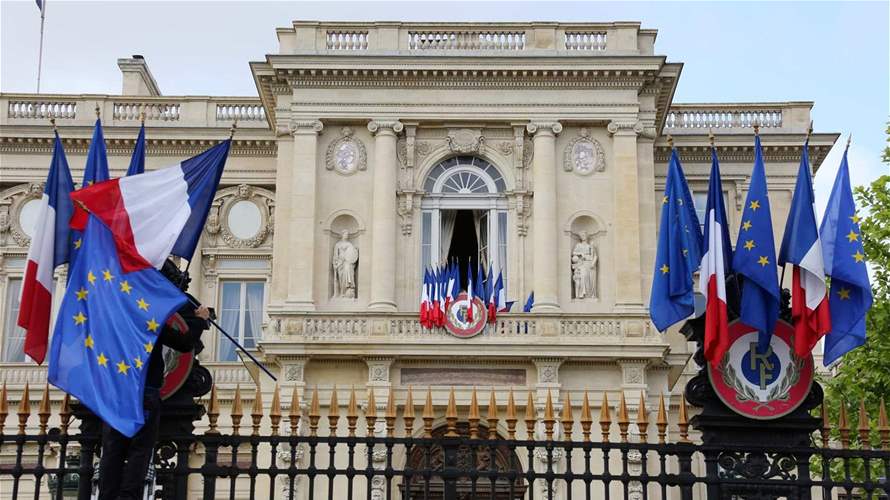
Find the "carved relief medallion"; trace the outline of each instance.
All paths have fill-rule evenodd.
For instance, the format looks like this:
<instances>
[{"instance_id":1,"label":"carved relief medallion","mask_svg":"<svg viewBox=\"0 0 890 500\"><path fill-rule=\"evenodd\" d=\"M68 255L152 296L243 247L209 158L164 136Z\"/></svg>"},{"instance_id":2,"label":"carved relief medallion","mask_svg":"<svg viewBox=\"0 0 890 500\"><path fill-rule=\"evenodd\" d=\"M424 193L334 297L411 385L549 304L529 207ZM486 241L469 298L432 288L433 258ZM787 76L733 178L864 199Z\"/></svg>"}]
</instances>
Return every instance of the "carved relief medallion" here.
<instances>
[{"instance_id":1,"label":"carved relief medallion","mask_svg":"<svg viewBox=\"0 0 890 500\"><path fill-rule=\"evenodd\" d=\"M367 157L364 144L359 140L354 137L352 128L344 127L341 131L341 137L331 143L328 147L326 155L326 168L329 170L334 170L341 174L348 175L360 170L365 170L367 165Z\"/></svg>"},{"instance_id":2,"label":"carved relief medallion","mask_svg":"<svg viewBox=\"0 0 890 500\"><path fill-rule=\"evenodd\" d=\"M564 155L564 170L568 172L573 171L580 175L588 175L596 171L600 172L605 170L605 155L601 145L596 140L591 138L588 129L581 129L578 136L567 145Z\"/></svg>"}]
</instances>

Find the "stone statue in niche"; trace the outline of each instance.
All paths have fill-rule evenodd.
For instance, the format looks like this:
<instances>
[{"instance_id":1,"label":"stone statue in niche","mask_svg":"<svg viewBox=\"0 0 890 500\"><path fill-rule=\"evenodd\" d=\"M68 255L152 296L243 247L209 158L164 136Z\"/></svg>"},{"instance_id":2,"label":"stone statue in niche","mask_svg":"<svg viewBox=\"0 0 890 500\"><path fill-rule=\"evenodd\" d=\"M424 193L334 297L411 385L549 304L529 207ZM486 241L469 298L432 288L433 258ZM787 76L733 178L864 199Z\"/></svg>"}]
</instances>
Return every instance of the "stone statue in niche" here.
<instances>
[{"instance_id":1,"label":"stone statue in niche","mask_svg":"<svg viewBox=\"0 0 890 500\"><path fill-rule=\"evenodd\" d=\"M358 249L348 240L349 236L349 230L343 230L339 241L335 244L332 259L332 264L334 276L333 298L356 298L356 291L355 272L358 259Z\"/></svg>"},{"instance_id":2,"label":"stone statue in niche","mask_svg":"<svg viewBox=\"0 0 890 500\"><path fill-rule=\"evenodd\" d=\"M594 235L590 235L587 231L580 231L577 235L578 241L573 248L571 256L572 275L574 298L578 299L593 298L598 298L596 287L597 280L598 260L597 247L590 242Z\"/></svg>"}]
</instances>

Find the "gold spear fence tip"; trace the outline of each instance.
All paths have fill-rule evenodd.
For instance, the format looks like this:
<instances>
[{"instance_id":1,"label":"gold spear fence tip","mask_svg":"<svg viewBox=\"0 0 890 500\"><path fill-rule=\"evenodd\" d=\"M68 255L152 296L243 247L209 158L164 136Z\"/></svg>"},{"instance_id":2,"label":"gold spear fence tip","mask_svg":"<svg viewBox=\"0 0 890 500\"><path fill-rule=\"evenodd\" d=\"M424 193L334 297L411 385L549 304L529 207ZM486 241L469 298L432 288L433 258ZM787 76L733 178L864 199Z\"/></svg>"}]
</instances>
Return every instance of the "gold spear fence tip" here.
<instances>
[{"instance_id":1,"label":"gold spear fence tip","mask_svg":"<svg viewBox=\"0 0 890 500\"><path fill-rule=\"evenodd\" d=\"M256 387L251 413L252 425L252 435L259 435L259 429L263 415L263 406L262 395L259 384Z\"/></svg>"},{"instance_id":2,"label":"gold spear fence tip","mask_svg":"<svg viewBox=\"0 0 890 500\"><path fill-rule=\"evenodd\" d=\"M666 441L666 431L668 423L666 413L664 395L661 393L659 400L659 405L656 418L656 425L658 432L658 440L659 444L664 444Z\"/></svg>"},{"instance_id":3,"label":"gold spear fence tip","mask_svg":"<svg viewBox=\"0 0 890 500\"><path fill-rule=\"evenodd\" d=\"M278 435L279 431L279 423L281 419L280 387L276 383L274 390L270 408L270 418L272 429L272 435Z\"/></svg>"}]
</instances>

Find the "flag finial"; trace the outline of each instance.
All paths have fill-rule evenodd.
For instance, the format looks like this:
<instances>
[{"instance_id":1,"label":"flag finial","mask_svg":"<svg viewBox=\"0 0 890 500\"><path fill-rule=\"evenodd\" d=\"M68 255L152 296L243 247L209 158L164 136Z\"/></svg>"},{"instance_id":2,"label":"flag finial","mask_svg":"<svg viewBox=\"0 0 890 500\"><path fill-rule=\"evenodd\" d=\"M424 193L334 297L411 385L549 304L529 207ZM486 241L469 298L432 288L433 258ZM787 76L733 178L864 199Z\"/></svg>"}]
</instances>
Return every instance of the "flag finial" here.
<instances>
[{"instance_id":1,"label":"flag finial","mask_svg":"<svg viewBox=\"0 0 890 500\"><path fill-rule=\"evenodd\" d=\"M95 107L95 112L97 119L100 118L100 108L98 104Z\"/></svg>"},{"instance_id":2,"label":"flag finial","mask_svg":"<svg viewBox=\"0 0 890 500\"><path fill-rule=\"evenodd\" d=\"M51 124L52 128L54 132L57 132L57 128L55 119L54 117L49 120Z\"/></svg>"},{"instance_id":3,"label":"flag finial","mask_svg":"<svg viewBox=\"0 0 890 500\"><path fill-rule=\"evenodd\" d=\"M806 136L806 141L808 142L809 139L813 132L813 121L811 120L809 124Z\"/></svg>"},{"instance_id":4,"label":"flag finial","mask_svg":"<svg viewBox=\"0 0 890 500\"><path fill-rule=\"evenodd\" d=\"M846 145L846 149L849 149L852 139L852 135L851 133L848 137L847 143Z\"/></svg>"},{"instance_id":5,"label":"flag finial","mask_svg":"<svg viewBox=\"0 0 890 500\"><path fill-rule=\"evenodd\" d=\"M237 120L234 120L230 129L230 140L232 139L236 131L237 127Z\"/></svg>"},{"instance_id":6,"label":"flag finial","mask_svg":"<svg viewBox=\"0 0 890 500\"><path fill-rule=\"evenodd\" d=\"M674 145L673 136L670 134L667 135L667 140L670 148L673 149Z\"/></svg>"},{"instance_id":7,"label":"flag finial","mask_svg":"<svg viewBox=\"0 0 890 500\"><path fill-rule=\"evenodd\" d=\"M759 118L755 118L754 122L753 123L753 127L755 135L758 136L760 127L761 126Z\"/></svg>"},{"instance_id":8,"label":"flag finial","mask_svg":"<svg viewBox=\"0 0 890 500\"><path fill-rule=\"evenodd\" d=\"M143 109L140 113L140 123L143 127L144 126L146 117L146 114L143 107Z\"/></svg>"},{"instance_id":9,"label":"flag finial","mask_svg":"<svg viewBox=\"0 0 890 500\"><path fill-rule=\"evenodd\" d=\"M711 128L709 128L708 136L709 140L710 147L713 148L715 147L715 137Z\"/></svg>"}]
</instances>

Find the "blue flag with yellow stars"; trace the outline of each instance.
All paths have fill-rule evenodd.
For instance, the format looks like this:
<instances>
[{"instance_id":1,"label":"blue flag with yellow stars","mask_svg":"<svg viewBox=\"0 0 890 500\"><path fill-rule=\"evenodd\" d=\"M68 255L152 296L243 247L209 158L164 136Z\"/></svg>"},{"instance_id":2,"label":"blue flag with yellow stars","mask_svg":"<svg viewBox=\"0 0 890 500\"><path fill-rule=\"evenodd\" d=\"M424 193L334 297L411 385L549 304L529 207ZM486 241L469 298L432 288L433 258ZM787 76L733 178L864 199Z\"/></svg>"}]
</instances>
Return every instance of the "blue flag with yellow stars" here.
<instances>
[{"instance_id":1,"label":"blue flag with yellow stars","mask_svg":"<svg viewBox=\"0 0 890 500\"><path fill-rule=\"evenodd\" d=\"M98 117L94 126L93 134L88 151L83 180L80 188L87 187L99 182L107 181L110 177L107 157L107 153L101 121ZM76 230L71 230L71 249L69 255L72 266L79 254L79 251L83 242L82 233Z\"/></svg>"},{"instance_id":2,"label":"blue flag with yellow stars","mask_svg":"<svg viewBox=\"0 0 890 500\"><path fill-rule=\"evenodd\" d=\"M663 197L655 267L650 298L650 315L657 329L662 332L672 325L691 316L694 311L693 293L694 289L693 274L701 264L702 235L699 222L695 213L691 195L675 148L669 162L665 189Z\"/></svg>"},{"instance_id":3,"label":"blue flag with yellow stars","mask_svg":"<svg viewBox=\"0 0 890 500\"><path fill-rule=\"evenodd\" d=\"M831 277L829 297L832 330L825 336L824 365L829 365L851 350L864 344L866 339L865 316L873 301L867 269L859 224L861 218L857 215L850 182L846 149L821 223L820 231L825 271Z\"/></svg>"},{"instance_id":4,"label":"blue flag with yellow stars","mask_svg":"<svg viewBox=\"0 0 890 500\"><path fill-rule=\"evenodd\" d=\"M736 273L744 277L742 292L740 318L743 323L759 331L759 344L761 351L767 347L779 316L780 294L777 271L774 237L772 226L766 179L760 137L755 135L755 159L748 192L741 218L742 222L739 232L734 253L732 266Z\"/></svg>"},{"instance_id":5,"label":"blue flag with yellow stars","mask_svg":"<svg viewBox=\"0 0 890 500\"><path fill-rule=\"evenodd\" d=\"M153 267L122 274L112 234L100 220L90 215L84 234L79 257L71 268L69 282L57 316L49 357L48 379L50 383L75 397L112 427L131 438L144 424L143 397L149 357L159 334L169 316L185 303L187 297Z\"/></svg>"}]
</instances>

